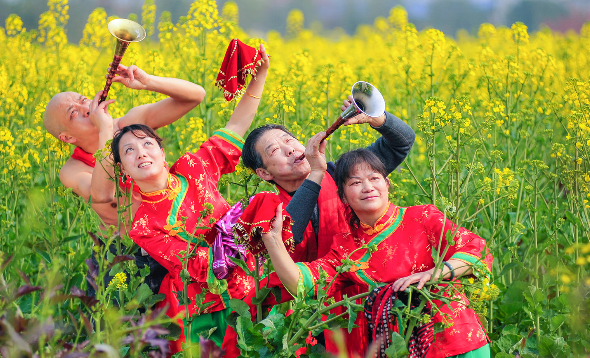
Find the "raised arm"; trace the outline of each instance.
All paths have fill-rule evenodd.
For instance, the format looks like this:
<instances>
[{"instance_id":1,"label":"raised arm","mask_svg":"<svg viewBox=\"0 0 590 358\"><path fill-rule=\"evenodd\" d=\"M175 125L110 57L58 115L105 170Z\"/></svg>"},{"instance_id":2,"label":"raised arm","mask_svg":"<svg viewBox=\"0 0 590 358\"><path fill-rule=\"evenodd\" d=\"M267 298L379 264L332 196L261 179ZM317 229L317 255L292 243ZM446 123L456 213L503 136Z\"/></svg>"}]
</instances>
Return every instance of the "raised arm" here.
<instances>
[{"instance_id":1,"label":"raised arm","mask_svg":"<svg viewBox=\"0 0 590 358\"><path fill-rule=\"evenodd\" d=\"M382 115L374 118L363 114L358 115L346 121L345 125L364 123L369 123L373 129L377 130L382 136L367 148L377 155L381 161L385 164L387 173L390 173L401 164L408 154L413 145L415 138L415 134L411 127L403 121L390 113L386 112ZM340 109L344 110L351 104L352 96L349 96L348 100L343 101L343 105Z\"/></svg>"},{"instance_id":2,"label":"raised arm","mask_svg":"<svg viewBox=\"0 0 590 358\"><path fill-rule=\"evenodd\" d=\"M196 106L201 103L205 96L205 90L200 86L191 82L174 78L160 77L148 74L146 72L134 65L128 67L120 64L116 72L119 76L114 77L113 82L121 83L130 89L146 90L163 94L169 97L154 103L141 105L133 108L125 115L118 120L118 127L121 128L131 124L144 124L155 129L165 126L181 118Z\"/></svg>"},{"instance_id":3,"label":"raised arm","mask_svg":"<svg viewBox=\"0 0 590 358\"><path fill-rule=\"evenodd\" d=\"M93 203L111 203L114 199L116 181L111 180L114 176L112 164L109 160L106 154L102 159L97 161L92 174L90 189L90 194ZM108 100L99 104L97 103L103 91L99 91L91 103L89 108L90 112L89 120L98 128L99 132L98 150L105 148L107 142L113 138L113 120L108 111L108 106L115 100Z\"/></svg>"},{"instance_id":4,"label":"raised arm","mask_svg":"<svg viewBox=\"0 0 590 358\"><path fill-rule=\"evenodd\" d=\"M262 234L262 239L267 250L276 273L284 286L290 292L294 294L297 292L297 287L299 279L299 269L289 254L282 240L283 215L282 214L282 203L277 206L274 225L271 231L266 234Z\"/></svg>"},{"instance_id":5,"label":"raised arm","mask_svg":"<svg viewBox=\"0 0 590 358\"><path fill-rule=\"evenodd\" d=\"M260 46L260 52L263 62L258 68L256 74L256 78L252 78L246 90L246 92L241 98L225 128L234 132L240 136L244 136L251 124L257 111L261 98L270 63L268 56L262 43Z\"/></svg>"}]
</instances>

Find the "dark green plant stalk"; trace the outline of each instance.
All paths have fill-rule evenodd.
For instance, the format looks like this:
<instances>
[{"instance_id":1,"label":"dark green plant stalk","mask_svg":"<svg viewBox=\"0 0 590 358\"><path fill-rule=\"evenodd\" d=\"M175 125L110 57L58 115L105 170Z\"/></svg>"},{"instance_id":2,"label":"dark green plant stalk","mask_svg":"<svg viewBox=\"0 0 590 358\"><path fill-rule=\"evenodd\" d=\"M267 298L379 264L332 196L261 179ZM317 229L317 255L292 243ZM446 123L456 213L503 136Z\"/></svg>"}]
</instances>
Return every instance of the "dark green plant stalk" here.
<instances>
[{"instance_id":1,"label":"dark green plant stalk","mask_svg":"<svg viewBox=\"0 0 590 358\"><path fill-rule=\"evenodd\" d=\"M353 302L357 299L367 297L371 292L365 292L340 301L333 304L317 310L311 316L296 333L288 342L290 346L296 343L297 339L298 339L304 334L309 331L309 327L311 327L311 324L324 314L335 308L343 305L348 302Z\"/></svg>"}]
</instances>

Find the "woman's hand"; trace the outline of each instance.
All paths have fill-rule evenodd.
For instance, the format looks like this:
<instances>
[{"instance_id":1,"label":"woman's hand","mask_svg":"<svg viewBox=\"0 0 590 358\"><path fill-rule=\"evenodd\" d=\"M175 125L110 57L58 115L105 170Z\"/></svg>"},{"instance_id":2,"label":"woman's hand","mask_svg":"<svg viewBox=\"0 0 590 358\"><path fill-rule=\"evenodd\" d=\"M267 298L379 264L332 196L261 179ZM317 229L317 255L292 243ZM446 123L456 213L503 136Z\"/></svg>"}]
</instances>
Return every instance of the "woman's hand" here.
<instances>
[{"instance_id":1,"label":"woman's hand","mask_svg":"<svg viewBox=\"0 0 590 358\"><path fill-rule=\"evenodd\" d=\"M282 208L283 204L281 203L277 206L275 216L271 224L271 230L267 233L262 233L261 236L266 248L269 252L274 249L282 245L284 249L284 244L282 241L282 235L283 219Z\"/></svg>"},{"instance_id":2,"label":"woman's hand","mask_svg":"<svg viewBox=\"0 0 590 358\"><path fill-rule=\"evenodd\" d=\"M262 235L262 239L268 252L271 261L277 275L289 292L296 294L299 277L299 270L289 254L282 240L283 216L282 207L282 203L277 206L274 221L273 220L271 230L267 233Z\"/></svg>"},{"instance_id":3,"label":"woman's hand","mask_svg":"<svg viewBox=\"0 0 590 358\"><path fill-rule=\"evenodd\" d=\"M413 274L409 276L401 278L395 281L392 286L393 290L397 292L406 290L411 284L418 282L417 289L420 289L424 287L425 283L431 279L434 269L430 270Z\"/></svg>"},{"instance_id":4,"label":"woman's hand","mask_svg":"<svg viewBox=\"0 0 590 358\"><path fill-rule=\"evenodd\" d=\"M268 70L268 69L270 66L270 61L267 53L263 44L260 44L260 50L261 59L264 61L258 66L257 73L258 71L259 70Z\"/></svg>"}]
</instances>

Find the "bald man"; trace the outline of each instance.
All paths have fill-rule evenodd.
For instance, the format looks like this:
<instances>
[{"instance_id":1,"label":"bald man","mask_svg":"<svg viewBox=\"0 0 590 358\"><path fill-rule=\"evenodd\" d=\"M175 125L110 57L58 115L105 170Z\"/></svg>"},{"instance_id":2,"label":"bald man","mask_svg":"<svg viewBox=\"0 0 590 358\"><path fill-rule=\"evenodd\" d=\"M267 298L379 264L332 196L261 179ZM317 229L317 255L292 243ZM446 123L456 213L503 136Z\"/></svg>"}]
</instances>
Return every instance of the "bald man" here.
<instances>
[{"instance_id":1,"label":"bald man","mask_svg":"<svg viewBox=\"0 0 590 358\"><path fill-rule=\"evenodd\" d=\"M117 75L112 81L120 83L131 89L146 90L164 94L169 97L154 103L141 105L131 109L122 117L114 120L112 127L99 130L90 120L89 115L90 100L83 95L73 92L65 92L55 95L47 105L44 115L44 125L48 132L61 141L75 145L82 157L69 158L62 168L59 176L62 183L87 201L91 196L92 206L107 227L111 225L117 227L117 202L114 197L113 182L104 178L93 178L93 166L84 158L84 154L92 155L100 148L104 148L106 141L100 137L112 138L112 132L130 124L145 124L155 129L169 124L184 116L204 99L205 91L201 86L180 79L159 77L148 74L136 66L118 66ZM134 200L135 205L141 201L138 196L139 201Z\"/></svg>"},{"instance_id":2,"label":"bald man","mask_svg":"<svg viewBox=\"0 0 590 358\"><path fill-rule=\"evenodd\" d=\"M93 175L95 166L111 167L107 159L97 163L93 157L94 153L100 148L104 148L108 139L112 138L114 131L131 124L144 124L155 129L169 124L179 119L202 102L206 94L204 89L199 85L180 79L160 77L148 74L136 66L119 65L113 81L122 84L130 89L145 90L161 93L169 97L154 103L141 105L131 109L122 117L114 120L112 124L100 126L100 130L90 119L90 105L92 101L83 95L73 92L65 92L55 95L47 105L44 115L44 125L48 132L61 141L76 146L74 153L60 170L59 178L64 186L70 188L87 202L91 201L92 207L103 222L102 228L113 226L122 231L127 228L118 224L117 207L124 204L124 198L115 198L115 183L104 175ZM150 266L152 272L145 281L156 294L162 278L167 272L155 272L164 269L152 259L137 252L136 257L137 266L141 268L145 265ZM132 193L132 217L141 201L141 196L137 193ZM102 92L97 93L93 101L97 101ZM105 277L106 282L110 282L110 277ZM115 101L109 99L107 105Z\"/></svg>"}]
</instances>

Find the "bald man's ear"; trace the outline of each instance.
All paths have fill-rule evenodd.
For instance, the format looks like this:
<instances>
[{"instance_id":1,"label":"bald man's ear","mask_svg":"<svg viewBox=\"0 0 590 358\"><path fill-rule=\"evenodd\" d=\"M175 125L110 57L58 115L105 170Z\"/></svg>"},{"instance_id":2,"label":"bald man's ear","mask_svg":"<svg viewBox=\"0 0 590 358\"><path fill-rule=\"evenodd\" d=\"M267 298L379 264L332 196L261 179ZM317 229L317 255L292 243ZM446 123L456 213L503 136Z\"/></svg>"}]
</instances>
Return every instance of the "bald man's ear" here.
<instances>
[{"instance_id":1,"label":"bald man's ear","mask_svg":"<svg viewBox=\"0 0 590 358\"><path fill-rule=\"evenodd\" d=\"M262 168L257 168L255 172L260 178L266 181L270 181L273 180L274 176L267 171L266 169Z\"/></svg>"},{"instance_id":2,"label":"bald man's ear","mask_svg":"<svg viewBox=\"0 0 590 358\"><path fill-rule=\"evenodd\" d=\"M58 139L62 141L63 142L71 144L75 143L77 140L75 137L71 136L68 135L62 132L62 133L59 134Z\"/></svg>"}]
</instances>

